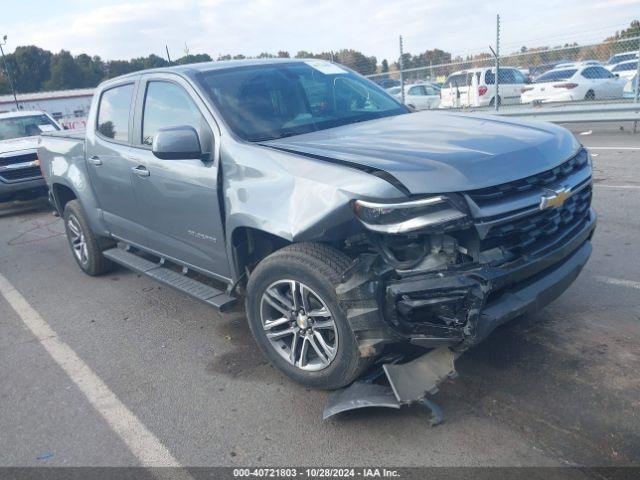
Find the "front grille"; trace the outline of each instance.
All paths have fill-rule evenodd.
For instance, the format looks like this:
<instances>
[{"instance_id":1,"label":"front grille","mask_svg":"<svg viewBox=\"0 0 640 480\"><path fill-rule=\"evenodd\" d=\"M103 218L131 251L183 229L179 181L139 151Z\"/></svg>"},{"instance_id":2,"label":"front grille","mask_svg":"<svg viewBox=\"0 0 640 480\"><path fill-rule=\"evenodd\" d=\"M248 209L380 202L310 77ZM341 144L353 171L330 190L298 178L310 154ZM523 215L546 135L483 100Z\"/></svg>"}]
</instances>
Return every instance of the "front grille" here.
<instances>
[{"instance_id":1,"label":"front grille","mask_svg":"<svg viewBox=\"0 0 640 480\"><path fill-rule=\"evenodd\" d=\"M5 166L20 163L29 162L37 160L37 154L34 152L29 153L12 156L0 157L0 166Z\"/></svg>"},{"instance_id":2,"label":"front grille","mask_svg":"<svg viewBox=\"0 0 640 480\"><path fill-rule=\"evenodd\" d=\"M581 149L575 156L562 164L554 168L529 177L491 187L484 188L466 192L470 198L480 205L484 202L490 200L499 200L523 193L535 188L544 188L558 183L565 179L571 174L584 168L588 163L588 155L586 149Z\"/></svg>"},{"instance_id":3,"label":"front grille","mask_svg":"<svg viewBox=\"0 0 640 480\"><path fill-rule=\"evenodd\" d=\"M592 193L592 185L588 184L565 201L562 207L540 211L519 219L497 225L491 229L481 243L481 250L497 247L505 247L517 255L533 253L546 246L558 239L566 236L579 227L587 220Z\"/></svg>"},{"instance_id":4,"label":"front grille","mask_svg":"<svg viewBox=\"0 0 640 480\"><path fill-rule=\"evenodd\" d=\"M6 181L11 182L29 179L41 177L41 173L39 167L29 167L25 168L0 172L0 178Z\"/></svg>"}]
</instances>

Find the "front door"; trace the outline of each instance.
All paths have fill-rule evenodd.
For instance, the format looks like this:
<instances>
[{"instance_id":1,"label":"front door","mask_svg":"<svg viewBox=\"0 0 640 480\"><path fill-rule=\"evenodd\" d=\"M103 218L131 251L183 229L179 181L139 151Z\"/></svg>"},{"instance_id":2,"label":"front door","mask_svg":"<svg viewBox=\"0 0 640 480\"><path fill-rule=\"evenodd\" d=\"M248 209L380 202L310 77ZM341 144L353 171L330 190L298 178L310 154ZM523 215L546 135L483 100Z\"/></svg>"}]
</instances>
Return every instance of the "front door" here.
<instances>
[{"instance_id":1,"label":"front door","mask_svg":"<svg viewBox=\"0 0 640 480\"><path fill-rule=\"evenodd\" d=\"M141 84L138 104L136 110L134 136L130 157L134 164L132 180L137 203L137 222L147 237L143 246L165 256L225 279L229 277L229 265L227 259L218 190L217 164L214 150L215 138L202 103L195 95L190 94L191 88L183 79L165 79L151 77ZM161 160L153 155L151 148L154 136L159 128L188 125L196 128L205 155L202 160L194 159Z\"/></svg>"}]
</instances>

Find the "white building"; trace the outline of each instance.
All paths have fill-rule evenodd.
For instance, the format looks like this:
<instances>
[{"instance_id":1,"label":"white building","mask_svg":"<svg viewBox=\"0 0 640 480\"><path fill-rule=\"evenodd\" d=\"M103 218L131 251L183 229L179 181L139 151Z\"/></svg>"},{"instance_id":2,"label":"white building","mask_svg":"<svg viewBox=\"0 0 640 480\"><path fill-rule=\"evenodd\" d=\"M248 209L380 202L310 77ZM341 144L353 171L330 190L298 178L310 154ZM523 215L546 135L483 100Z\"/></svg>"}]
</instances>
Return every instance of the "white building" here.
<instances>
[{"instance_id":1,"label":"white building","mask_svg":"<svg viewBox=\"0 0 640 480\"><path fill-rule=\"evenodd\" d=\"M62 125L70 129L86 127L86 121L94 90L94 88L89 89L79 89L44 92L21 94L17 94L19 109L24 111L31 110L42 110L48 113ZM0 112L16 111L16 107L13 95L0 95Z\"/></svg>"}]
</instances>

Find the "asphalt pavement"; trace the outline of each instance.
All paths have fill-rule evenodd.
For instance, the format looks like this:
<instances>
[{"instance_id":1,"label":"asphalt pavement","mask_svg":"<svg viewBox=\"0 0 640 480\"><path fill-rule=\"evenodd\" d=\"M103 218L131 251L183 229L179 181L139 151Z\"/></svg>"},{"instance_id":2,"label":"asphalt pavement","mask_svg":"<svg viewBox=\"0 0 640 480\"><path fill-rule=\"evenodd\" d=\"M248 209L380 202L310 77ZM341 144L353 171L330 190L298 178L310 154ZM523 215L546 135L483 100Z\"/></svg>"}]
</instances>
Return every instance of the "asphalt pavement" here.
<instances>
[{"instance_id":1,"label":"asphalt pavement","mask_svg":"<svg viewBox=\"0 0 640 480\"><path fill-rule=\"evenodd\" d=\"M595 207L599 215L592 258L578 280L559 299L538 313L499 329L485 342L462 356L457 363L459 378L444 384L435 398L447 418L441 426L429 427L429 411L416 407L393 410L360 410L323 422L321 415L328 393L306 389L286 379L263 358L250 334L242 309L223 315L177 292L122 268L97 279L82 274L68 249L61 220L53 216L43 200L0 205L0 274L11 293L0 297L0 466L133 466L142 464L148 451L157 451L184 466L272 465L277 466L477 466L640 465L640 135L598 125L571 126L582 143L594 154ZM134 424L136 435L127 435L127 425Z\"/></svg>"}]
</instances>

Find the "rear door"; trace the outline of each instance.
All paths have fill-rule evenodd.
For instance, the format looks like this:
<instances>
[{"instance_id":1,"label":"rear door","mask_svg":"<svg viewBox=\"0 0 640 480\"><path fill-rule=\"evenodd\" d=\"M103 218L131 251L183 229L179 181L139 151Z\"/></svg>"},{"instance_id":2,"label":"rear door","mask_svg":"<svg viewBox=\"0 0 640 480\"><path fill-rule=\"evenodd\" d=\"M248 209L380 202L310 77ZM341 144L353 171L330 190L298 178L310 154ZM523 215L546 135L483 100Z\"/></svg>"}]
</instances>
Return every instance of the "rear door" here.
<instances>
[{"instance_id":1,"label":"rear door","mask_svg":"<svg viewBox=\"0 0 640 480\"><path fill-rule=\"evenodd\" d=\"M136 106L134 136L130 156L134 164L133 177L134 190L138 205L136 221L145 237L144 247L185 264L197 270L225 279L229 279L229 266L226 255L221 207L218 195L218 159L219 133L215 120L193 88L183 78L170 74L157 74L144 77L140 84ZM161 160L151 152L153 137L159 128L191 125L198 133L202 147L206 154L203 160L191 159Z\"/></svg>"},{"instance_id":2,"label":"rear door","mask_svg":"<svg viewBox=\"0 0 640 480\"><path fill-rule=\"evenodd\" d=\"M111 233L119 237L130 238L133 233L132 223L135 218L136 205L131 180L130 169L134 166L130 158L130 129L133 99L136 86L135 81L129 80L109 87L102 91L96 107L97 111L95 122L90 122L87 131L87 140L86 161L91 183L101 209L104 221Z\"/></svg>"}]
</instances>

